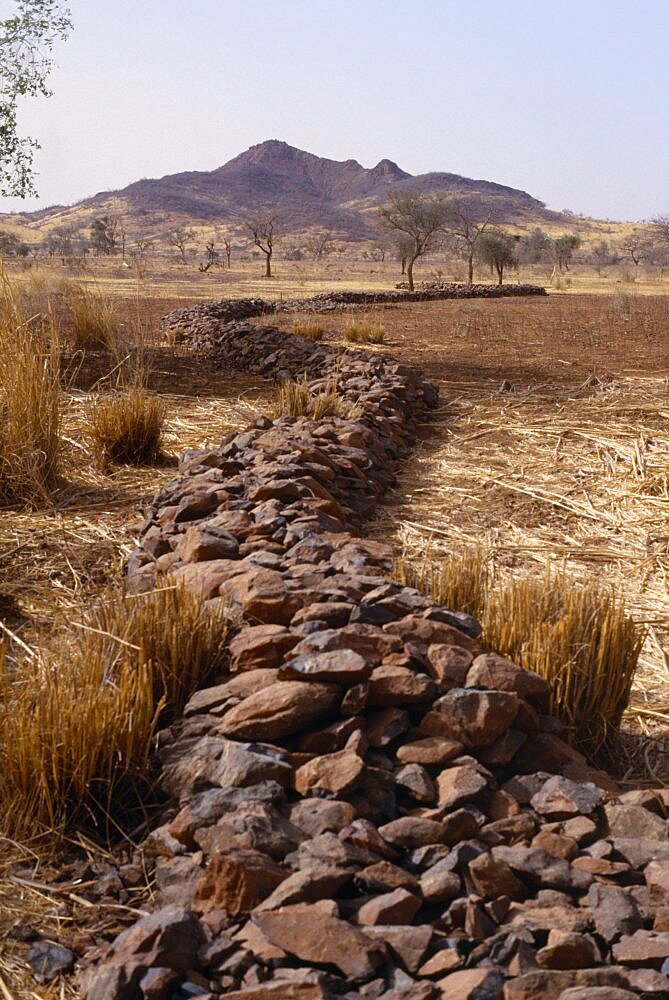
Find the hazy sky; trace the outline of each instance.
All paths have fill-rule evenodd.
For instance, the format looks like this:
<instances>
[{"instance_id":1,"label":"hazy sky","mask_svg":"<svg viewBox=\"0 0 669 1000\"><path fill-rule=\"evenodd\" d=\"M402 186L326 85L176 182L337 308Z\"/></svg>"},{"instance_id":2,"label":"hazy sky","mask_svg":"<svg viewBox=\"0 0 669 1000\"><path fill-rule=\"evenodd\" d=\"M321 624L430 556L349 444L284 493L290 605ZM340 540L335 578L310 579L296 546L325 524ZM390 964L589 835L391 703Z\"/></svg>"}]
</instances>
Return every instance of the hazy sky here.
<instances>
[{"instance_id":1,"label":"hazy sky","mask_svg":"<svg viewBox=\"0 0 669 1000\"><path fill-rule=\"evenodd\" d=\"M387 156L412 173L443 170L520 187L553 207L618 219L640 219L669 210L669 2L665 0L495 0L180 0L70 0L75 28L68 42L58 47L52 99L26 102L21 111L21 126L43 144L38 156L40 202L0 199L0 212L69 202L140 179L191 169L214 169L252 144L274 137L331 159L355 158L368 167ZM16 11L12 0L0 0L0 19Z\"/></svg>"}]
</instances>

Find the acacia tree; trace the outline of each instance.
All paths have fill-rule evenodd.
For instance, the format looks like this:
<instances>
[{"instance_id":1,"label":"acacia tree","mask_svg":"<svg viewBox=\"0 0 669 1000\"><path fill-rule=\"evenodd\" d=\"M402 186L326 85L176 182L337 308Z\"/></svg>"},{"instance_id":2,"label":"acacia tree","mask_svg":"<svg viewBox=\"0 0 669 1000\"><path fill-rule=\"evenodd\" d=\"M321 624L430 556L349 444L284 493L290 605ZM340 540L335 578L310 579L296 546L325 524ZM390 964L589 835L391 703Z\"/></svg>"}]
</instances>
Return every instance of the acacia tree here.
<instances>
[{"instance_id":1,"label":"acacia tree","mask_svg":"<svg viewBox=\"0 0 669 1000\"><path fill-rule=\"evenodd\" d=\"M35 139L18 135L17 102L22 97L51 96L46 82L53 64L49 54L58 38L65 40L72 25L69 9L57 0L17 0L17 14L0 22L0 195L24 197L36 194L33 164L34 153L40 147Z\"/></svg>"},{"instance_id":2,"label":"acacia tree","mask_svg":"<svg viewBox=\"0 0 669 1000\"><path fill-rule=\"evenodd\" d=\"M598 275L602 274L602 268L616 262L617 258L617 254L612 249L605 240L601 240L591 248L590 253L593 262Z\"/></svg>"},{"instance_id":3,"label":"acacia tree","mask_svg":"<svg viewBox=\"0 0 669 1000\"><path fill-rule=\"evenodd\" d=\"M477 256L486 264L497 272L499 287L503 284L504 269L518 268L518 261L516 250L516 238L503 230L495 228L483 233L477 243Z\"/></svg>"},{"instance_id":4,"label":"acacia tree","mask_svg":"<svg viewBox=\"0 0 669 1000\"><path fill-rule=\"evenodd\" d=\"M653 228L653 235L656 243L665 253L669 251L669 214L655 216L651 220L651 224Z\"/></svg>"},{"instance_id":5,"label":"acacia tree","mask_svg":"<svg viewBox=\"0 0 669 1000\"><path fill-rule=\"evenodd\" d=\"M150 238L139 236L135 240L132 252L135 257L142 259L153 249L153 242Z\"/></svg>"},{"instance_id":6,"label":"acacia tree","mask_svg":"<svg viewBox=\"0 0 669 1000\"><path fill-rule=\"evenodd\" d=\"M391 191L387 203L378 209L379 218L384 228L400 235L403 247L407 249L406 260L406 273L410 292L414 290L413 269L416 260L431 250L435 249L448 218L448 209L442 197L436 196L428 196L412 191Z\"/></svg>"},{"instance_id":7,"label":"acacia tree","mask_svg":"<svg viewBox=\"0 0 669 1000\"><path fill-rule=\"evenodd\" d=\"M329 229L312 234L306 241L305 246L308 252L312 255L315 260L319 261L331 251L333 242L333 237Z\"/></svg>"},{"instance_id":8,"label":"acacia tree","mask_svg":"<svg viewBox=\"0 0 669 1000\"><path fill-rule=\"evenodd\" d=\"M246 228L250 231L254 244L265 256L265 278L272 278L271 261L279 223L277 214L268 213L245 221Z\"/></svg>"},{"instance_id":9,"label":"acacia tree","mask_svg":"<svg viewBox=\"0 0 669 1000\"><path fill-rule=\"evenodd\" d=\"M569 261L572 259L574 251L581 245L581 238L576 234L565 234L552 240L551 246L553 254L554 262L560 272L564 270L569 270Z\"/></svg>"},{"instance_id":10,"label":"acacia tree","mask_svg":"<svg viewBox=\"0 0 669 1000\"><path fill-rule=\"evenodd\" d=\"M114 216L104 216L93 220L90 226L90 241L93 248L99 254L110 256L116 252L119 239L120 233L123 232L123 242L125 242L125 233L122 228L118 219Z\"/></svg>"},{"instance_id":11,"label":"acacia tree","mask_svg":"<svg viewBox=\"0 0 669 1000\"><path fill-rule=\"evenodd\" d=\"M644 258L652 255L652 248L650 243L643 232L635 228L630 231L623 240L620 245L622 250L629 256L635 266L638 267Z\"/></svg>"},{"instance_id":12,"label":"acacia tree","mask_svg":"<svg viewBox=\"0 0 669 1000\"><path fill-rule=\"evenodd\" d=\"M193 230L182 227L176 227L167 233L166 238L168 243L178 249L182 263L187 264L186 252L189 243L193 240L195 235Z\"/></svg>"},{"instance_id":13,"label":"acacia tree","mask_svg":"<svg viewBox=\"0 0 669 1000\"><path fill-rule=\"evenodd\" d=\"M481 213L481 211L462 203L456 202L450 202L448 209L448 217L447 228L453 238L462 249L468 266L467 285L471 287L473 283L474 261L479 243L484 234L491 223L491 212Z\"/></svg>"}]
</instances>

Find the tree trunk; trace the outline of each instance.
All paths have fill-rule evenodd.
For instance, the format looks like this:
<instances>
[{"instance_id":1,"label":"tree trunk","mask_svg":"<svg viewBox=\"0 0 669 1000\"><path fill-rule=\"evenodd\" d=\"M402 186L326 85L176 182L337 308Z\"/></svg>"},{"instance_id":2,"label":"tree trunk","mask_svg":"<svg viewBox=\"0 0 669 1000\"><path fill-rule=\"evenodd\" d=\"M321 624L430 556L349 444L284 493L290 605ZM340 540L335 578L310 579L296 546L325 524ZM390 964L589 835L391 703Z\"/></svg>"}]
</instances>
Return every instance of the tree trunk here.
<instances>
[{"instance_id":1,"label":"tree trunk","mask_svg":"<svg viewBox=\"0 0 669 1000\"><path fill-rule=\"evenodd\" d=\"M473 284L474 260L473 250L468 257L468 279L467 283L470 288Z\"/></svg>"},{"instance_id":2,"label":"tree trunk","mask_svg":"<svg viewBox=\"0 0 669 1000\"><path fill-rule=\"evenodd\" d=\"M405 276L406 272L406 257L402 257L401 260L401 275Z\"/></svg>"},{"instance_id":3,"label":"tree trunk","mask_svg":"<svg viewBox=\"0 0 669 1000\"><path fill-rule=\"evenodd\" d=\"M502 286L503 282L503 277L504 265L497 264L496 267L498 275L498 286Z\"/></svg>"},{"instance_id":4,"label":"tree trunk","mask_svg":"<svg viewBox=\"0 0 669 1000\"><path fill-rule=\"evenodd\" d=\"M271 253L266 253L266 261L265 278L272 278L271 267Z\"/></svg>"},{"instance_id":5,"label":"tree trunk","mask_svg":"<svg viewBox=\"0 0 669 1000\"><path fill-rule=\"evenodd\" d=\"M413 271L414 259L410 259L407 263L406 273L408 281L409 291L413 292L414 290Z\"/></svg>"}]
</instances>

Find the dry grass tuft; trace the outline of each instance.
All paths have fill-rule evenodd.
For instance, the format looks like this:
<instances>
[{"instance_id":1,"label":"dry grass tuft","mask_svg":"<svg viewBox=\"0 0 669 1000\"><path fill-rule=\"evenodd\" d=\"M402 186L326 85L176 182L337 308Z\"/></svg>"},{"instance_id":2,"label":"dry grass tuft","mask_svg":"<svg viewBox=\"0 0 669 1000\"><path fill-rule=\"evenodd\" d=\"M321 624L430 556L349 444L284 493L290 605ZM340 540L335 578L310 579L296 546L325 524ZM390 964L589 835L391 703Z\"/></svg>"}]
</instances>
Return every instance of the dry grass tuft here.
<instances>
[{"instance_id":1,"label":"dry grass tuft","mask_svg":"<svg viewBox=\"0 0 669 1000\"><path fill-rule=\"evenodd\" d=\"M563 573L549 570L544 578L518 577L492 588L488 596L483 617L484 638L487 645L523 666L540 674L549 681L552 693L551 709L565 724L572 741L591 756L610 749L618 734L623 714L629 703L636 668L646 632L627 614L623 603L611 589L594 582L583 585L577 584Z\"/></svg>"},{"instance_id":2,"label":"dry grass tuft","mask_svg":"<svg viewBox=\"0 0 669 1000\"><path fill-rule=\"evenodd\" d=\"M114 392L100 395L92 400L86 409L86 431L92 447L103 463L115 462L121 464L144 465L155 463L160 456L161 438L166 415L165 405L159 397L146 390L141 384Z\"/></svg>"},{"instance_id":3,"label":"dry grass tuft","mask_svg":"<svg viewBox=\"0 0 669 1000\"><path fill-rule=\"evenodd\" d=\"M119 331L119 324L115 302L111 296L94 287L81 283L67 281L62 283L61 290L67 314L67 328L73 347L79 350L101 350L114 351L118 349Z\"/></svg>"},{"instance_id":4,"label":"dry grass tuft","mask_svg":"<svg viewBox=\"0 0 669 1000\"><path fill-rule=\"evenodd\" d=\"M438 603L448 608L462 611L477 617L482 614L490 579L490 553L479 546L467 546L438 560L430 558L429 553L413 561L403 557L396 560L392 575L399 582L429 595Z\"/></svg>"},{"instance_id":5,"label":"dry grass tuft","mask_svg":"<svg viewBox=\"0 0 669 1000\"><path fill-rule=\"evenodd\" d=\"M22 503L32 506L45 499L57 479L59 448L60 398L59 366L60 362L58 332L52 315L25 317L21 303L4 275L0 275L0 504Z\"/></svg>"},{"instance_id":6,"label":"dry grass tuft","mask_svg":"<svg viewBox=\"0 0 669 1000\"><path fill-rule=\"evenodd\" d=\"M413 562L403 558L396 563L395 578L425 593L448 608L473 614L482 620L484 645L548 679L552 689L551 711L562 720L572 741L591 757L611 748L629 701L638 660L645 638L645 629L635 623L614 591L595 582L579 584L563 572L548 568L544 577L524 576L493 581L489 550L474 546L438 560L425 556Z\"/></svg>"},{"instance_id":7,"label":"dry grass tuft","mask_svg":"<svg viewBox=\"0 0 669 1000\"><path fill-rule=\"evenodd\" d=\"M379 344L383 343L385 335L385 329L382 323L369 320L358 320L347 323L344 329L344 337L347 342L352 343Z\"/></svg>"},{"instance_id":8,"label":"dry grass tuft","mask_svg":"<svg viewBox=\"0 0 669 1000\"><path fill-rule=\"evenodd\" d=\"M285 416L299 417L306 416L314 420L334 416L346 419L356 419L363 411L358 404L349 400L339 388L336 374L321 383L310 383L306 375L296 380L287 380L279 386L277 403L273 413L274 418Z\"/></svg>"},{"instance_id":9,"label":"dry grass tuft","mask_svg":"<svg viewBox=\"0 0 669 1000\"><path fill-rule=\"evenodd\" d=\"M40 829L62 830L83 823L100 824L106 815L122 825L124 809L135 804L149 782L152 739L161 718L178 711L203 680L222 668L228 627L223 609L213 608L182 588L167 588L143 595L127 597L111 591L59 636L45 655L28 657L13 673L0 650L0 762L3 778L0 788L0 823L6 836L34 835Z\"/></svg>"},{"instance_id":10,"label":"dry grass tuft","mask_svg":"<svg viewBox=\"0 0 669 1000\"><path fill-rule=\"evenodd\" d=\"M318 342L323 339L325 332L325 328L323 324L317 321L309 320L297 320L293 326L293 333L314 342Z\"/></svg>"}]
</instances>

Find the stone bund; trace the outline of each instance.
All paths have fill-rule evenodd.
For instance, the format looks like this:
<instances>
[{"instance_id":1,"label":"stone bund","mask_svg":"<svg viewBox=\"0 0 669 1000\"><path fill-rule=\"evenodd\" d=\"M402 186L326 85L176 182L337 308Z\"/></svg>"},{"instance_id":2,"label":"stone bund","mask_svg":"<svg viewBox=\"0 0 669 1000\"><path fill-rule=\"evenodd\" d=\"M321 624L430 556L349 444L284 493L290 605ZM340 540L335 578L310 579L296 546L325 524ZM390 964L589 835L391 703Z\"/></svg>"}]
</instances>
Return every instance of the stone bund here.
<instances>
[{"instance_id":1,"label":"stone bund","mask_svg":"<svg viewBox=\"0 0 669 1000\"><path fill-rule=\"evenodd\" d=\"M667 789L620 793L615 784L564 741L560 722L548 715L549 690L545 680L484 649L477 621L391 580L391 546L358 537L438 395L415 371L374 353L333 351L270 328L220 324L211 363L257 372L308 373L314 392L338 378L341 394L359 407L354 419L263 418L211 451L185 454L178 477L158 494L127 572L130 591L178 582L223 605L237 623L229 647L229 671L192 696L181 719L160 733L158 752L168 806L142 848L155 870L155 908L88 961L84 989L88 1000L152 1000L226 996L235 1000L559 1000L616 1000L669 997L669 857Z\"/></svg>"},{"instance_id":2,"label":"stone bund","mask_svg":"<svg viewBox=\"0 0 669 1000\"><path fill-rule=\"evenodd\" d=\"M468 286L457 284L440 283L425 287L413 292L398 290L373 293L349 291L323 293L306 299L272 302L258 298L224 299L201 303L193 307L179 308L168 313L161 322L161 331L164 337L179 340L193 340L211 332L216 338L221 323L237 321L264 315L270 315L282 312L303 311L317 313L327 313L342 307L368 306L388 303L393 304L458 299L516 297L546 296L545 287L530 285L509 285L505 286L479 285Z\"/></svg>"}]
</instances>

